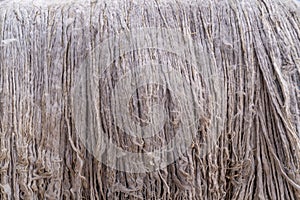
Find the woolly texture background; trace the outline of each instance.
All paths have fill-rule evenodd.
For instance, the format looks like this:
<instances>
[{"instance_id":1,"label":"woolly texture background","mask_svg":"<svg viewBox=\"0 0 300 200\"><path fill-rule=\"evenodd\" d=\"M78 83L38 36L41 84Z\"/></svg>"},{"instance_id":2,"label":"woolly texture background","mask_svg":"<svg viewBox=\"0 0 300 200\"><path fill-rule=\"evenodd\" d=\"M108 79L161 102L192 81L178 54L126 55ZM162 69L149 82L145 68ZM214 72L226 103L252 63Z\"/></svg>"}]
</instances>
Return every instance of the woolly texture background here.
<instances>
[{"instance_id":1,"label":"woolly texture background","mask_svg":"<svg viewBox=\"0 0 300 200\"><path fill-rule=\"evenodd\" d=\"M299 8L294 1L257 0L247 1L230 0L226 1L213 0L209 1L126 1L85 1L41 3L33 1L10 2L4 1L0 3L0 181L0 199L300 199L300 19ZM129 105L134 120L138 123L146 123L149 104L146 97L154 97L152 101L158 102L162 99L169 112L172 126L165 126L156 138L142 141L138 138L129 137L110 121L111 102L109 92L122 74L138 65L150 60L178 68L195 87L202 88L202 93L195 96L195 102L201 102L198 108L200 125L191 146L178 160L166 167L153 172L143 173L132 173L115 170L105 166L86 149L76 132L79 123L74 115L75 98L72 92L76 84L75 77L83 60L96 60L94 52L103 40L122 31L141 27L153 27L178 28L190 35L195 44L199 44L208 55L205 66L214 67L221 79L210 77L205 83L203 75L194 76L188 65L173 54L159 50L139 50L126 54L112 64L103 81L96 86L99 96L98 110L101 115L105 132L117 144L128 151L137 152L150 151L163 145L161 138L167 141L175 134L185 134L186 130L173 131L182 123L176 114L179 106L177 101L171 98L167 91L157 85L138 88ZM207 155L200 155L201 145L207 135L216 134L220 134L214 147ZM211 105L216 95L222 96L221 109L214 109ZM209 83L219 82L223 89L215 88ZM221 123L213 124L214 117L221 117Z\"/></svg>"}]
</instances>

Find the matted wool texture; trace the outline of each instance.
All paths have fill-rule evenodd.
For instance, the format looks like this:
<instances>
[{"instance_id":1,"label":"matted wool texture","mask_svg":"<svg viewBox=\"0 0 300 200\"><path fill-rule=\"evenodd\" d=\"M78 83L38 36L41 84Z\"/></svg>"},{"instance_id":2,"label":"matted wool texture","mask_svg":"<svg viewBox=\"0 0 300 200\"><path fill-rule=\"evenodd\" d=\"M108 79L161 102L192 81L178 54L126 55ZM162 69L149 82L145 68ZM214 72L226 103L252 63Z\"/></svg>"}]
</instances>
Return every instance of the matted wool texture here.
<instances>
[{"instance_id":1,"label":"matted wool texture","mask_svg":"<svg viewBox=\"0 0 300 200\"><path fill-rule=\"evenodd\" d=\"M217 199L300 199L300 6L296 1L256 0L203 0L177 1L173 0L71 1L0 1L0 199L200 199L212 200Z\"/></svg>"}]
</instances>

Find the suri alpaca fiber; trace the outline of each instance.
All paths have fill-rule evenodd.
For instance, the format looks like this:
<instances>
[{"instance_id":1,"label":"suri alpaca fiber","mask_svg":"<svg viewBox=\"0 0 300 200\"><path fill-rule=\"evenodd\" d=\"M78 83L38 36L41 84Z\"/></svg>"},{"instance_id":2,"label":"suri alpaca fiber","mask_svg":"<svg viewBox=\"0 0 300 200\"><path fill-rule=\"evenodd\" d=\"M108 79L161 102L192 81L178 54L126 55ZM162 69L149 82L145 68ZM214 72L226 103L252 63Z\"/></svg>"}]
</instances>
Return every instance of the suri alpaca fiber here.
<instances>
[{"instance_id":1,"label":"suri alpaca fiber","mask_svg":"<svg viewBox=\"0 0 300 200\"><path fill-rule=\"evenodd\" d=\"M3 0L0 4L0 199L186 199L296 199L300 199L300 23L299 4L292 1L258 0L229 0L191 1L157 0L137 1L133 0L115 1L93 1L47 2L29 1L11 2ZM88 151L76 132L83 122L75 120L76 96L71 94L76 84L76 75L83 60L95 60L102 41L119 32L143 27L178 28L189 34L196 45L201 45L207 57L210 69L214 68L218 76L204 77L198 76L193 78L194 87L204 88L202 94L194 99L202 102L200 125L190 148L178 159L166 167L151 172L139 173L119 171L103 164ZM97 86L99 104L95 104L103 121L104 132L117 144L128 151L137 152L151 151L151 147L161 147L160 138L168 138L174 135L173 128L164 127L155 139L142 141L131 138L109 121L111 100L109 94L122 72L135 67L131 63L142 63L146 60L154 60L163 64L174 63L190 80L192 76L187 64L181 61L173 54L159 50L148 49L129 52L114 62L104 78L107 84L100 82ZM151 96L158 98L168 96L166 91L156 85L138 88L130 103L133 118L137 123L147 119L147 100L137 104L138 97ZM211 151L204 155L200 155L201 144L205 135L220 133ZM173 126L179 126L181 122L176 113L176 101L168 97L165 103L171 114ZM211 103L218 94L222 100L217 110ZM176 134L187 134L184 128ZM221 119L216 123L212 123L215 118ZM214 87L216 82L221 88Z\"/></svg>"}]
</instances>

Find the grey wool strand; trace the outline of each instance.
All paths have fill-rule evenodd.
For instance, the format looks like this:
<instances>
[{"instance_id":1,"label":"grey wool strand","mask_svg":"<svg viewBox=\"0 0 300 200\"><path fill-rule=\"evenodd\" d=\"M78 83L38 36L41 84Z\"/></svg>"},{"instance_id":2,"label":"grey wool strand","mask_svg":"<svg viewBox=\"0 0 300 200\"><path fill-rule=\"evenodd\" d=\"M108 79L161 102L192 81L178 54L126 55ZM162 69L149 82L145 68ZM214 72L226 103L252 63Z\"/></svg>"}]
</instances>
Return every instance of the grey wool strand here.
<instances>
[{"instance_id":1,"label":"grey wool strand","mask_svg":"<svg viewBox=\"0 0 300 200\"><path fill-rule=\"evenodd\" d=\"M21 1L0 1L0 199L206 199L300 199L300 6L294 1L256 0L247 1L233 0L188 1L162 0L137 1L133 0L115 1L77 1L55 2ZM139 88L129 104L133 120L140 123L147 123L148 96L165 97L172 121L172 127L165 126L154 138L142 141L127 135L110 121L111 103L109 93L120 77L135 66L153 60L167 66L172 65L179 70L197 87L202 88L203 93L195 96L195 102L206 102L199 107L200 123L191 148L184 152L182 156L168 166L152 172L142 173L132 173L119 171L106 166L98 160L88 151L76 132L76 127L82 123L75 120L74 109L76 100L72 93L76 83L76 75L83 60L97 61L95 50L106 38L122 31L143 27L179 28L189 34L195 44L199 44L208 55L207 60L203 61L208 70L215 69L218 76L206 80L206 76L194 76L188 65L171 53L152 49L134 51L120 57L106 72L103 81L97 85L98 93L97 108L103 122L103 129L114 142L124 149L134 152L150 151L163 145L161 137L167 141L175 135L173 129L180 125L180 118L177 114L182 106L178 106L176 99L169 98L166 90L157 85ZM220 132L215 145L206 155L200 155L201 145L207 135L214 134ZM213 109L214 96L222 96L220 109ZM220 117L220 121L213 124L214 117ZM223 89L214 87L211 83L220 85ZM139 97L143 103L138 105ZM146 110L140 111L139 106Z\"/></svg>"}]
</instances>

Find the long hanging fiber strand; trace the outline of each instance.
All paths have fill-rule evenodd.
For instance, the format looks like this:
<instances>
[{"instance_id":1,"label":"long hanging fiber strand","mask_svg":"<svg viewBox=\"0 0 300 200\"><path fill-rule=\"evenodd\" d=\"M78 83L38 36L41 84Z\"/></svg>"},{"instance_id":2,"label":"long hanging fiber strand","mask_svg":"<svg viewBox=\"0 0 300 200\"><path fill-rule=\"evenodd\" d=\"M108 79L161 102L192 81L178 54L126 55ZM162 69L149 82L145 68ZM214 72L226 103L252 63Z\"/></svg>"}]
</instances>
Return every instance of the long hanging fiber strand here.
<instances>
[{"instance_id":1,"label":"long hanging fiber strand","mask_svg":"<svg viewBox=\"0 0 300 200\"><path fill-rule=\"evenodd\" d=\"M187 1L161 0L137 1L133 0L115 1L67 1L57 2L25 1L0 1L0 199L210 199L300 199L300 8L295 1L255 0L250 1L234 0ZM87 122L75 120L76 96L72 95L76 82L76 74L80 68L82 61L97 62L103 41L123 31L148 27L177 28L189 35L196 46L200 46L207 56L207 60L202 60L205 67L203 73L212 73L210 79L201 74L195 77L190 66L177 56L161 49L138 49L120 56L110 66L96 86L97 92L93 100L102 128L109 138L120 147L132 152L149 152L164 145L163 140L167 142L177 134L187 134L188 129L174 132L183 120L177 115L187 105L178 105L178 101L169 95L170 91L156 84L138 87L128 104L134 122L147 125L147 114L152 104L163 102L167 108L172 126L167 125L153 138L143 140L129 136L111 120L113 102L110 93L118 81L125 73L149 62L159 63L163 66L171 66L177 69L197 88L201 88L202 93L195 96L195 103L199 102L200 123L190 148L178 159L166 167L152 172L139 173L118 171L103 164L87 149L77 133L78 129ZM201 145L207 135L212 135L220 132L216 144L206 155L201 155ZM222 96L218 110L213 105L215 96ZM220 117L215 124L213 119ZM196 50L196 56L202 54Z\"/></svg>"}]
</instances>

